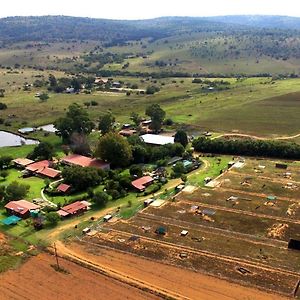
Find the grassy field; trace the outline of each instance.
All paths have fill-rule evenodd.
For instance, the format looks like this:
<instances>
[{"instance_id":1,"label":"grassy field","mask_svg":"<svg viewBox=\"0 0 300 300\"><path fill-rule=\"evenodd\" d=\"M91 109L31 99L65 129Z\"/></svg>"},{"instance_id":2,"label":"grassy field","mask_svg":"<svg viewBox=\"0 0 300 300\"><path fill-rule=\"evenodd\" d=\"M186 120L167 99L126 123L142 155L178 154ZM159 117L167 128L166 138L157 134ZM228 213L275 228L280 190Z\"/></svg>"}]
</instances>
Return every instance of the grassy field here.
<instances>
[{"instance_id":1,"label":"grassy field","mask_svg":"<svg viewBox=\"0 0 300 300\"><path fill-rule=\"evenodd\" d=\"M115 79L131 82L135 82L142 88L152 84L160 86L161 91L154 95L138 95L134 94L127 96L121 93L105 93L96 91L90 95L81 94L77 95L55 94L50 94L50 99L46 102L39 102L34 96L39 89L28 92L18 91L10 92L1 100L8 105L8 109L0 112L0 118L10 121L11 127L1 125L0 129L13 130L26 126L35 126L52 123L57 118L63 115L70 104L76 102L84 106L84 102L94 100L98 102L98 106L90 107L88 111L91 117L96 121L100 115L110 110L115 114L118 122L128 122L130 113L134 111L144 114L146 106L152 103L159 103L166 112L169 117L179 124L187 126L191 132L199 133L204 130L223 132L235 131L266 136L291 135L298 133L300 126L299 120L300 106L299 79L279 80L275 81L265 78L252 78L239 81L235 79L223 79L231 83L228 90L216 90L212 92L205 91L205 85L193 84L191 78L177 79L166 79L147 81L140 83L139 79L119 77ZM9 115L16 115L10 119Z\"/></svg>"}]
</instances>

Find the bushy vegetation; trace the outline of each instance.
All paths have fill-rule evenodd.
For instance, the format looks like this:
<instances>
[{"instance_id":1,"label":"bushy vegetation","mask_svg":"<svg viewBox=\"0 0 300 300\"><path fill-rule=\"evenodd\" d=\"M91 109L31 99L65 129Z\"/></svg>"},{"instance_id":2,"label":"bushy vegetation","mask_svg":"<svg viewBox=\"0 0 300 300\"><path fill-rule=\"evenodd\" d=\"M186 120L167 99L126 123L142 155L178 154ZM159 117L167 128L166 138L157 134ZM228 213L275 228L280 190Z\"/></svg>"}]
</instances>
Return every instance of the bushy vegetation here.
<instances>
[{"instance_id":1,"label":"bushy vegetation","mask_svg":"<svg viewBox=\"0 0 300 300\"><path fill-rule=\"evenodd\" d=\"M270 141L243 139L237 140L215 139L211 139L203 137L199 137L193 141L193 146L196 151L208 153L239 155L255 156L272 157L281 158L296 159L300 159L300 146L294 143L290 143L275 141Z\"/></svg>"}]
</instances>

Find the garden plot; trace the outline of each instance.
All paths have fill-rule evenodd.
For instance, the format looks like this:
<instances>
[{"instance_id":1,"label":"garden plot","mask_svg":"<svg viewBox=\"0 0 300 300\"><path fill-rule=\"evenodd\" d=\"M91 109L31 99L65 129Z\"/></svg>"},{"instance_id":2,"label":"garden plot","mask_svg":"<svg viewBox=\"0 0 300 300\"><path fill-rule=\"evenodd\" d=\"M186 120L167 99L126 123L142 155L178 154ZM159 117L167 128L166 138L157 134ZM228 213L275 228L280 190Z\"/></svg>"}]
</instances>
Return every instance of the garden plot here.
<instances>
[{"instance_id":1,"label":"garden plot","mask_svg":"<svg viewBox=\"0 0 300 300\"><path fill-rule=\"evenodd\" d=\"M241 210L248 212L290 219L293 220L299 220L300 216L300 202L296 200L283 200L268 196L261 196L250 194L246 194L239 191L231 191L223 189L199 189L192 194L186 193L181 193L177 198L178 200L188 202L195 203L199 202L205 204L221 207L232 209Z\"/></svg>"}]
</instances>

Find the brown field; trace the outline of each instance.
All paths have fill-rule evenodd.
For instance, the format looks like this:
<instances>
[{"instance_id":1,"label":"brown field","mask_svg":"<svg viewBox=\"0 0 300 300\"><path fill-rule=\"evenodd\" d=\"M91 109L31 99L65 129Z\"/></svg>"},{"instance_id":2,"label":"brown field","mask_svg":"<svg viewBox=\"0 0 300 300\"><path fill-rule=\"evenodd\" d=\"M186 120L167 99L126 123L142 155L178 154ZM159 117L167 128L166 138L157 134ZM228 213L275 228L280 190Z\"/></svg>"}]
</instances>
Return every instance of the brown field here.
<instances>
[{"instance_id":1,"label":"brown field","mask_svg":"<svg viewBox=\"0 0 300 300\"><path fill-rule=\"evenodd\" d=\"M138 213L135 217L127 221L121 220L117 222L98 227L98 233L91 237L85 237L82 242L95 251L103 246L129 252L153 260L225 279L229 281L285 295L298 297L300 292L294 291L300 277L300 251L287 249L290 238L300 239L299 204L299 194L295 190L282 188L292 179L281 176L282 170L275 168L275 163L268 161L260 162L247 158L243 169L233 168L217 179L222 184L214 189L202 188L190 193L180 193L174 201L167 202L159 208L151 206ZM300 169L298 163L289 163L288 170L294 177L294 183L298 185L298 176ZM159 235L154 232L160 227L165 227L166 235ZM264 164L263 173L257 171L257 165ZM278 197L272 201L267 199L268 194ZM182 230L188 230L188 235L184 237L180 234ZM260 189L263 185L267 186L267 190L264 194ZM245 181L244 176L251 183L246 185L240 183ZM233 200L228 200L230 196L238 197ZM207 214L205 210L212 212Z\"/></svg>"},{"instance_id":2,"label":"brown field","mask_svg":"<svg viewBox=\"0 0 300 300\"><path fill-rule=\"evenodd\" d=\"M144 299L160 299L157 297L127 285L108 277L99 274L77 265L66 260L60 259L60 263L70 274L66 274L55 271L50 265L54 263L54 258L46 254L42 254L31 259L15 271L10 271L3 273L0 277L1 300L5 300L18 299L22 300L31 299L29 300L41 299L45 300L62 299L82 300L83 299L106 299L107 296L110 299L131 299L135 300Z\"/></svg>"},{"instance_id":3,"label":"brown field","mask_svg":"<svg viewBox=\"0 0 300 300\"><path fill-rule=\"evenodd\" d=\"M244 300L268 300L275 299L282 300L286 298L272 294L264 293L260 291L230 283L220 279L194 272L183 268L177 268L176 266L164 264L151 260L117 251L104 249L100 246L84 243L68 245L68 249L74 252L79 257L83 257L88 260L99 266L106 267L117 272L133 278L137 281L142 281L150 285L166 291L171 291L177 295L179 299L212 300L218 299L223 300L231 300L235 299Z\"/></svg>"}]
</instances>

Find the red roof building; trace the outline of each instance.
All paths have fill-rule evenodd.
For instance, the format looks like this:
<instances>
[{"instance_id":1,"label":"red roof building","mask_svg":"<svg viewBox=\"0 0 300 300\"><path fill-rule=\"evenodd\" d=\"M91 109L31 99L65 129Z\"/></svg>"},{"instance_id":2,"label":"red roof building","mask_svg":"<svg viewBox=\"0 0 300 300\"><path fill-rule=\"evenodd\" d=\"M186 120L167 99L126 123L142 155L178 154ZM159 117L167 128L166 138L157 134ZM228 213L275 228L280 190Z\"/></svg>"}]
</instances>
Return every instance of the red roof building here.
<instances>
[{"instance_id":1,"label":"red roof building","mask_svg":"<svg viewBox=\"0 0 300 300\"><path fill-rule=\"evenodd\" d=\"M34 163L34 161L26 158L18 158L14 160L13 161L13 162L16 166L24 168L25 167L33 163Z\"/></svg>"},{"instance_id":2,"label":"red roof building","mask_svg":"<svg viewBox=\"0 0 300 300\"><path fill-rule=\"evenodd\" d=\"M152 184L154 180L151 176L144 176L140 178L131 182L132 186L133 186L140 191L144 191L146 188L148 186Z\"/></svg>"},{"instance_id":3,"label":"red roof building","mask_svg":"<svg viewBox=\"0 0 300 300\"><path fill-rule=\"evenodd\" d=\"M8 213L18 216L22 218L28 218L30 215L30 211L40 209L40 206L37 205L25 200L20 200L16 201L11 201L5 205L5 207Z\"/></svg>"},{"instance_id":4,"label":"red roof building","mask_svg":"<svg viewBox=\"0 0 300 300\"><path fill-rule=\"evenodd\" d=\"M41 161L35 162L31 164L26 167L26 170L32 172L37 172L39 170L50 167L51 166L51 162L47 160L45 160Z\"/></svg>"},{"instance_id":5,"label":"red roof building","mask_svg":"<svg viewBox=\"0 0 300 300\"><path fill-rule=\"evenodd\" d=\"M68 165L72 166L91 167L99 168L105 170L109 170L110 168L110 164L105 162L98 159L97 159L75 154L68 156L61 160L62 163Z\"/></svg>"},{"instance_id":6,"label":"red roof building","mask_svg":"<svg viewBox=\"0 0 300 300\"><path fill-rule=\"evenodd\" d=\"M64 193L66 193L70 191L71 187L71 186L63 183L61 184L57 187L57 191Z\"/></svg>"},{"instance_id":7,"label":"red roof building","mask_svg":"<svg viewBox=\"0 0 300 300\"><path fill-rule=\"evenodd\" d=\"M73 215L71 216L78 215L83 213L88 210L87 209L88 207L84 204L79 201L77 201L73 203L63 207L60 209L66 213L68 214L66 215L65 216Z\"/></svg>"},{"instance_id":8,"label":"red roof building","mask_svg":"<svg viewBox=\"0 0 300 300\"><path fill-rule=\"evenodd\" d=\"M53 179L54 179L60 176L61 172L62 171L54 170L56 169L45 167L47 168L40 169L35 172L39 175Z\"/></svg>"}]
</instances>

